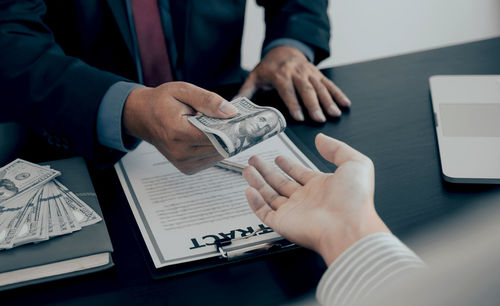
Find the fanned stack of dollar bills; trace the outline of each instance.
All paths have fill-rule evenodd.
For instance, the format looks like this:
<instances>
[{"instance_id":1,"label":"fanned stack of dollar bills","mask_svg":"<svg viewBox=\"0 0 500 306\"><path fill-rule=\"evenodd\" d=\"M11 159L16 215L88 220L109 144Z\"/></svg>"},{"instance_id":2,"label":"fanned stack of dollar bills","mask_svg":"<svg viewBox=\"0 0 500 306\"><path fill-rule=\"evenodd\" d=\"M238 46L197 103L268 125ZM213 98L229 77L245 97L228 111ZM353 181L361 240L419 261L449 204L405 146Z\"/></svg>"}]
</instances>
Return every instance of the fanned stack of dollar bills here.
<instances>
[{"instance_id":1,"label":"fanned stack of dollar bills","mask_svg":"<svg viewBox=\"0 0 500 306\"><path fill-rule=\"evenodd\" d=\"M190 117L187 119L205 134L220 154L225 158L233 156L283 131L286 127L286 122L283 116L277 109L270 107L258 106L245 97L239 97L230 102L238 109L238 113L235 117L228 119L223 119L211 117L204 114Z\"/></svg>"},{"instance_id":2,"label":"fanned stack of dollar bills","mask_svg":"<svg viewBox=\"0 0 500 306\"><path fill-rule=\"evenodd\" d=\"M20 159L17 159L0 169L0 249L9 249L23 244L42 241L79 230L83 227L96 223L102 220L96 212L54 178L60 175L60 172L49 167L37 165Z\"/></svg>"}]
</instances>

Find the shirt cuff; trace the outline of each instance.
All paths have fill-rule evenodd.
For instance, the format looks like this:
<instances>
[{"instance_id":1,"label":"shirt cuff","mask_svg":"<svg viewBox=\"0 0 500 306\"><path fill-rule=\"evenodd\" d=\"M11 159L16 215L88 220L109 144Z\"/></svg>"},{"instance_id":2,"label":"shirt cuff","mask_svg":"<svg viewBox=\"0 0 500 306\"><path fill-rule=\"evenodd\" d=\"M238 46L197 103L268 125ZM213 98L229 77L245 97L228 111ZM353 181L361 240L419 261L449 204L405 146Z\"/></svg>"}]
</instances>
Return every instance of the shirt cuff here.
<instances>
[{"instance_id":1,"label":"shirt cuff","mask_svg":"<svg viewBox=\"0 0 500 306\"><path fill-rule=\"evenodd\" d=\"M261 58L263 57L272 49L279 46L287 46L292 47L302 52L311 63L315 62L314 61L314 51L311 47L304 43L295 39L287 38L280 38L272 41L263 48Z\"/></svg>"},{"instance_id":2,"label":"shirt cuff","mask_svg":"<svg viewBox=\"0 0 500 306\"><path fill-rule=\"evenodd\" d=\"M123 152L127 152L136 148L140 141L138 138L124 134L122 128L122 115L124 106L130 92L134 89L143 86L139 84L121 81L112 85L105 94L99 106L97 118L97 136L100 144Z\"/></svg>"},{"instance_id":3,"label":"shirt cuff","mask_svg":"<svg viewBox=\"0 0 500 306\"><path fill-rule=\"evenodd\" d=\"M330 266L324 274L321 279L317 289L316 296L319 302L323 305L355 305L361 298L365 297L375 290L381 285L408 273L410 270L424 268L425 265L420 258L397 238L390 233L385 232L368 235L357 242L340 255Z\"/></svg>"}]
</instances>

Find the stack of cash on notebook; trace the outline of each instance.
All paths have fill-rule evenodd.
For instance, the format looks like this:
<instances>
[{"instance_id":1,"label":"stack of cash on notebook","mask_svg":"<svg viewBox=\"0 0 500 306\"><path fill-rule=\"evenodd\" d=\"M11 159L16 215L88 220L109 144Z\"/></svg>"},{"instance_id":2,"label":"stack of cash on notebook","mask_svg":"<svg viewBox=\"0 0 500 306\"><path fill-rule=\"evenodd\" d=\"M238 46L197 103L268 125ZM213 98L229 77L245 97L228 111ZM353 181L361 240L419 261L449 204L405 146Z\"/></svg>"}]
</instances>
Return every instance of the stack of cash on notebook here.
<instances>
[{"instance_id":1,"label":"stack of cash on notebook","mask_svg":"<svg viewBox=\"0 0 500 306\"><path fill-rule=\"evenodd\" d=\"M17 159L0 169L0 249L8 249L28 243L44 241L56 236L68 234L79 230L84 227L101 221L102 219L96 212L58 181L54 179L62 173L47 166L41 166L19 159Z\"/></svg>"}]
</instances>

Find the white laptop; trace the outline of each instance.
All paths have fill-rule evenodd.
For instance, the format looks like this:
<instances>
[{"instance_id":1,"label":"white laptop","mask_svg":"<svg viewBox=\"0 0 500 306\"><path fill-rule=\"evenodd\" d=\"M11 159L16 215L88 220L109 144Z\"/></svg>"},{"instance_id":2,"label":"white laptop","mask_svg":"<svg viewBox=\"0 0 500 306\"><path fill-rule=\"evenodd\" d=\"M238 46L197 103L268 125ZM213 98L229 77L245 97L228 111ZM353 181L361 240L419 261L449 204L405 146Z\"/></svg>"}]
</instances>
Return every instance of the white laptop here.
<instances>
[{"instance_id":1,"label":"white laptop","mask_svg":"<svg viewBox=\"0 0 500 306\"><path fill-rule=\"evenodd\" d=\"M439 75L430 77L430 86L438 144L443 176L446 181L460 183L500 183L500 75Z\"/></svg>"}]
</instances>

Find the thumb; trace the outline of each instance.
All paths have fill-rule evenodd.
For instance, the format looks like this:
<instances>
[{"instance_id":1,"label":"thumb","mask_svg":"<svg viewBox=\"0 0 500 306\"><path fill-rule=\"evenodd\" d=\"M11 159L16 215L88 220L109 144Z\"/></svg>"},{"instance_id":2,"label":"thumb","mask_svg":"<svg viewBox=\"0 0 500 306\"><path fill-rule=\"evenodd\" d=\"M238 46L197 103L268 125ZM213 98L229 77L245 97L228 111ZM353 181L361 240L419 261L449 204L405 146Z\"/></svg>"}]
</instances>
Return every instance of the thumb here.
<instances>
[{"instance_id":1,"label":"thumb","mask_svg":"<svg viewBox=\"0 0 500 306\"><path fill-rule=\"evenodd\" d=\"M245 81L241 87L236 97L241 96L251 99L257 90L258 86L257 85L257 81L256 74L252 73L250 73L250 74Z\"/></svg>"},{"instance_id":2,"label":"thumb","mask_svg":"<svg viewBox=\"0 0 500 306\"><path fill-rule=\"evenodd\" d=\"M233 117L237 114L238 110L229 102L217 94L199 87L192 84L182 82L178 82L173 88L173 95L176 99L185 104L190 106L197 111L212 117L225 118L229 118Z\"/></svg>"},{"instance_id":3,"label":"thumb","mask_svg":"<svg viewBox=\"0 0 500 306\"><path fill-rule=\"evenodd\" d=\"M338 166L339 166L346 162L351 161L367 161L370 159L364 155L343 142L333 138L327 136L321 133L319 133L316 137L315 141L317 149L322 156L327 160Z\"/></svg>"}]
</instances>

